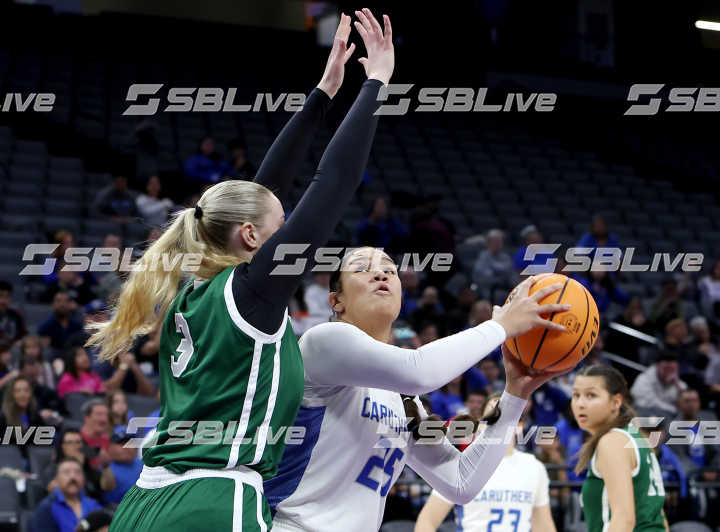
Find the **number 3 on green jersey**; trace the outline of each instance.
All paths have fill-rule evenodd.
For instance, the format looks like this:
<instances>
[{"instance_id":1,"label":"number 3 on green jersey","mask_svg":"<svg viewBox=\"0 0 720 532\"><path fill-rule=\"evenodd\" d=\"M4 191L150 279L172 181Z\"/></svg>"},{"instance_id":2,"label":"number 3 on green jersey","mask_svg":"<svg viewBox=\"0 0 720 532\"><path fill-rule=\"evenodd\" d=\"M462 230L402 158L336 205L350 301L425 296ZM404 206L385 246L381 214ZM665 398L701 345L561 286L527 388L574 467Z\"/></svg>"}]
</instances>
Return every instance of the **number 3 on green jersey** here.
<instances>
[{"instance_id":1,"label":"number 3 on green jersey","mask_svg":"<svg viewBox=\"0 0 720 532\"><path fill-rule=\"evenodd\" d=\"M174 378L179 378L186 368L191 356L194 352L194 346L187 322L184 317L180 312L176 312L174 316L176 327L176 332L182 334L182 339L175 351L180 353L180 357L171 356L171 367Z\"/></svg>"}]
</instances>

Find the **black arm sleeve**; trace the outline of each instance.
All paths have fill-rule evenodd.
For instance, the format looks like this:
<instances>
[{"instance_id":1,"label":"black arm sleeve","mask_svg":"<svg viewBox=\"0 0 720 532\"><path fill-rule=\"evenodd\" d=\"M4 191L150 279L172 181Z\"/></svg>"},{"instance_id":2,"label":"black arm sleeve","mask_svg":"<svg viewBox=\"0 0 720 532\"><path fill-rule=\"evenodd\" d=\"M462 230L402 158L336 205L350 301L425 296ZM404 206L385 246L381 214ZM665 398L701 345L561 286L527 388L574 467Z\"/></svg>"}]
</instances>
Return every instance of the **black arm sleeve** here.
<instances>
[{"instance_id":1,"label":"black arm sleeve","mask_svg":"<svg viewBox=\"0 0 720 532\"><path fill-rule=\"evenodd\" d=\"M302 275L268 275L279 263L274 260L275 248L280 244L294 243L310 245L301 255L292 255L291 261L313 257L316 249L328 240L360 183L368 158L377 125L378 117L374 114L380 104L377 98L382 82L370 78L364 83L359 95L324 152L314 177L290 218L259 250L249 265L238 265L233 280L233 290L236 306L245 320L260 331L271 334L277 331L282 323L287 302L302 280Z\"/></svg>"},{"instance_id":2,"label":"black arm sleeve","mask_svg":"<svg viewBox=\"0 0 720 532\"><path fill-rule=\"evenodd\" d=\"M272 191L283 203L287 197L294 178L297 174L316 132L330 105L331 101L328 95L316 87L306 99L302 109L291 118L274 141L263 160L254 180Z\"/></svg>"}]
</instances>

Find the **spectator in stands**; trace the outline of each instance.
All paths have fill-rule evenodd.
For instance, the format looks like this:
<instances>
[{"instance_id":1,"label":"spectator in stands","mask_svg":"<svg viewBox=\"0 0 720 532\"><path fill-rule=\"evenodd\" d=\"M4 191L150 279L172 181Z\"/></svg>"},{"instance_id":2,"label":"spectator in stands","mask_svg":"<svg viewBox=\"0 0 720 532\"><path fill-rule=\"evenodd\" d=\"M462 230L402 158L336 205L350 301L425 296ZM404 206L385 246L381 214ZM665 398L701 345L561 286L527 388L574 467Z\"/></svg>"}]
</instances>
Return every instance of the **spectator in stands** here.
<instances>
[{"instance_id":1,"label":"spectator in stands","mask_svg":"<svg viewBox=\"0 0 720 532\"><path fill-rule=\"evenodd\" d=\"M52 493L57 487L56 482L57 466L64 458L69 457L73 458L81 464L83 470L85 482L85 492L94 499L99 500L101 493L100 484L101 472L90 464L87 456L88 450L85 445L83 438L79 430L71 428L63 431L59 438L56 438L53 462L48 465L40 475L41 479L46 486L47 492Z\"/></svg>"},{"instance_id":2,"label":"spectator in stands","mask_svg":"<svg viewBox=\"0 0 720 532\"><path fill-rule=\"evenodd\" d=\"M720 260L716 260L713 266L711 273L701 278L698 283L700 291L700 300L703 314L715 324L720 326Z\"/></svg>"},{"instance_id":3,"label":"spectator in stands","mask_svg":"<svg viewBox=\"0 0 720 532\"><path fill-rule=\"evenodd\" d=\"M24 436L30 427L37 427L45 424L38 412L32 392L32 384L25 376L17 376L6 385L3 393L2 408L0 414L0 434L3 438L3 444L5 440L7 427L18 427ZM18 433L14 430L15 439L6 443L18 445L27 459L27 446L32 443L31 438L23 443L18 437Z\"/></svg>"},{"instance_id":4,"label":"spectator in stands","mask_svg":"<svg viewBox=\"0 0 720 532\"><path fill-rule=\"evenodd\" d=\"M122 224L132 222L140 215L136 203L136 192L128 190L128 181L126 176L121 174L116 174L113 178L112 184L100 190L93 204L93 209L96 214L108 216L114 221Z\"/></svg>"},{"instance_id":5,"label":"spectator in stands","mask_svg":"<svg viewBox=\"0 0 720 532\"><path fill-rule=\"evenodd\" d=\"M435 323L428 321L422 323L418 329L418 337L421 345L424 345L433 341L434 341L440 338L437 325Z\"/></svg>"},{"instance_id":6,"label":"spectator in stands","mask_svg":"<svg viewBox=\"0 0 720 532\"><path fill-rule=\"evenodd\" d=\"M652 336L654 331L651 323L647 320L643 306L642 301L639 297L632 297L621 315L615 318L615 322ZM637 362L640 348L648 343L628 335L611 329L608 334L607 341L607 350L628 358Z\"/></svg>"},{"instance_id":7,"label":"spectator in stands","mask_svg":"<svg viewBox=\"0 0 720 532\"><path fill-rule=\"evenodd\" d=\"M151 226L160 226L164 225L168 218L168 214L174 206L174 202L168 198L161 199L160 195L162 188L162 184L160 179L156 174L148 178L145 189L145 193L139 194L136 199L137 208L145 223Z\"/></svg>"},{"instance_id":8,"label":"spectator in stands","mask_svg":"<svg viewBox=\"0 0 720 532\"><path fill-rule=\"evenodd\" d=\"M665 330L665 349L675 353L679 362L679 374L690 386L698 388L704 389L704 372L708 364L709 360L707 356L696 348L689 333L686 321L682 318L676 318L667 323Z\"/></svg>"},{"instance_id":9,"label":"spectator in stands","mask_svg":"<svg viewBox=\"0 0 720 532\"><path fill-rule=\"evenodd\" d=\"M103 399L97 398L86 401L82 406L83 424L80 430L81 434L86 445L90 450L90 464L96 467L105 467L109 462L107 451L110 445L109 432L110 425L108 408Z\"/></svg>"},{"instance_id":10,"label":"spectator in stands","mask_svg":"<svg viewBox=\"0 0 720 532\"><path fill-rule=\"evenodd\" d=\"M34 356L30 354L23 354L20 360L20 374L27 379L31 386L32 393L38 412L45 424L56 425L62 422L63 418L60 412L65 409L55 390L45 387L39 380L41 372L41 360L38 356Z\"/></svg>"},{"instance_id":11,"label":"spectator in stands","mask_svg":"<svg viewBox=\"0 0 720 532\"><path fill-rule=\"evenodd\" d=\"M445 309L440 301L438 289L433 286L428 286L423 290L421 298L418 301L418 309L409 317L416 331L419 331L423 323L428 322L432 322L436 324L441 335L444 335L445 330L444 326L445 320Z\"/></svg>"},{"instance_id":12,"label":"spectator in stands","mask_svg":"<svg viewBox=\"0 0 720 532\"><path fill-rule=\"evenodd\" d=\"M45 498L36 508L31 527L33 531L39 532L44 531L74 532L80 520L93 511L101 508L100 504L95 500L85 495L84 491L85 481L81 464L75 458L65 457L58 463L55 481L57 486L51 495Z\"/></svg>"},{"instance_id":13,"label":"spectator in stands","mask_svg":"<svg viewBox=\"0 0 720 532\"><path fill-rule=\"evenodd\" d=\"M482 388L472 389L468 392L465 402L465 409L461 413L466 413L476 420L482 419L485 405L489 395L486 389Z\"/></svg>"},{"instance_id":14,"label":"spectator in stands","mask_svg":"<svg viewBox=\"0 0 720 532\"><path fill-rule=\"evenodd\" d=\"M477 295L471 285L465 285L459 292L457 297L456 306L447 315L447 334L453 334L467 328L467 322L468 316L471 311L473 306L477 300Z\"/></svg>"},{"instance_id":15,"label":"spectator in stands","mask_svg":"<svg viewBox=\"0 0 720 532\"><path fill-rule=\"evenodd\" d=\"M248 180L252 180L255 176L257 170L253 163L248 159L245 144L241 139L234 139L228 145L230 156L230 167L227 173L228 176L235 179Z\"/></svg>"},{"instance_id":16,"label":"spectator in stands","mask_svg":"<svg viewBox=\"0 0 720 532\"><path fill-rule=\"evenodd\" d=\"M578 280L591 294L595 300L599 311L602 316L609 308L611 303L615 303L624 307L628 304L629 298L626 293L619 288L613 278L605 271L599 271L591 270L584 276L579 277Z\"/></svg>"},{"instance_id":17,"label":"spectator in stands","mask_svg":"<svg viewBox=\"0 0 720 532\"><path fill-rule=\"evenodd\" d=\"M661 292L652 303L650 314L650 319L658 331L664 330L667 323L676 318L683 318L685 315L685 307L678 290L678 282L672 277L668 276L662 282L662 287Z\"/></svg>"},{"instance_id":18,"label":"spectator in stands","mask_svg":"<svg viewBox=\"0 0 720 532\"><path fill-rule=\"evenodd\" d=\"M636 409L650 410L653 415L664 416L674 416L677 410L677 399L680 391L687 389L687 384L679 378L679 366L677 355L670 351L662 351L659 355L656 363L637 376L630 390Z\"/></svg>"},{"instance_id":19,"label":"spectator in stands","mask_svg":"<svg viewBox=\"0 0 720 532\"><path fill-rule=\"evenodd\" d=\"M548 382L535 392L532 396L532 416L534 424L542 426L553 426L559 421L561 414L565 411L570 400L570 398L561 388L552 382Z\"/></svg>"},{"instance_id":20,"label":"spectator in stands","mask_svg":"<svg viewBox=\"0 0 720 532\"><path fill-rule=\"evenodd\" d=\"M417 251L421 257L425 257L429 254L449 254L455 257L455 237L456 229L452 222L441 216L438 204L439 196L433 196L425 204L420 206L412 215L410 234L410 248ZM454 274L458 266L454 260L448 271L429 269L426 274L429 284L442 288Z\"/></svg>"},{"instance_id":21,"label":"spectator in stands","mask_svg":"<svg viewBox=\"0 0 720 532\"><path fill-rule=\"evenodd\" d=\"M380 196L373 201L372 207L368 216L359 222L356 231L357 241L359 246L369 246L382 248L389 252L395 250L402 241L408 237L408 229L405 224L390 215L387 198Z\"/></svg>"},{"instance_id":22,"label":"spectator in stands","mask_svg":"<svg viewBox=\"0 0 720 532\"><path fill-rule=\"evenodd\" d=\"M106 504L120 503L125 493L136 483L144 464L137 456L137 451L133 446L125 448L125 444L133 437L126 433L125 427L115 430L111 437L108 452L110 459L108 467L103 471L101 479L101 487L103 491L102 501Z\"/></svg>"},{"instance_id":23,"label":"spectator in stands","mask_svg":"<svg viewBox=\"0 0 720 532\"><path fill-rule=\"evenodd\" d=\"M76 529L75 532L109 532L109 527L112 521L112 516L106 510L96 510L89 513L86 517L81 520Z\"/></svg>"},{"instance_id":24,"label":"spectator in stands","mask_svg":"<svg viewBox=\"0 0 720 532\"><path fill-rule=\"evenodd\" d=\"M667 423L660 423L657 428L646 429L648 433L648 440L661 468L664 483L666 487L666 504L665 508L669 522L673 522L677 520L677 515L679 503L679 499L686 499L688 490L687 481L687 476L684 468L676 453L665 443L666 439L666 432L665 427ZM677 483L679 487L678 491L667 489L669 483ZM652 445L656 441L658 445Z\"/></svg>"},{"instance_id":25,"label":"spectator in stands","mask_svg":"<svg viewBox=\"0 0 720 532\"><path fill-rule=\"evenodd\" d=\"M462 397L461 385L462 383L462 375L454 379L437 391L430 393L431 403L431 407L433 414L439 415L442 419L449 420L460 412L465 406Z\"/></svg>"},{"instance_id":26,"label":"spectator in stands","mask_svg":"<svg viewBox=\"0 0 720 532\"><path fill-rule=\"evenodd\" d=\"M619 247L620 243L616 235L608 232L607 226L603 217L599 215L595 215L592 219L590 227L590 231L584 234L577 243L577 247L599 248L597 247L615 248ZM594 248L590 255L592 258L595 253Z\"/></svg>"},{"instance_id":27,"label":"spectator in stands","mask_svg":"<svg viewBox=\"0 0 720 532\"><path fill-rule=\"evenodd\" d=\"M42 338L46 345L50 345L56 352L55 357L59 356L69 337L82 330L83 326L82 322L72 313L73 304L69 294L63 291L56 293L53 299L52 306L53 314L44 322L38 328L38 335Z\"/></svg>"},{"instance_id":28,"label":"spectator in stands","mask_svg":"<svg viewBox=\"0 0 720 532\"><path fill-rule=\"evenodd\" d=\"M127 393L149 396L154 395L154 389L152 384L148 379L137 362L135 354L129 351L119 356L119 365L115 369L110 363L106 361L97 366L99 373L104 379L104 386L106 393L110 393L116 390L121 389Z\"/></svg>"},{"instance_id":29,"label":"spectator in stands","mask_svg":"<svg viewBox=\"0 0 720 532\"><path fill-rule=\"evenodd\" d=\"M578 462L579 453L584 441L584 432L579 427L572 413L569 404L562 416L554 425L557 431L557 439L562 446L561 451L564 457L563 465L567 466L567 479L572 481L583 480L587 474L584 472L579 476L573 471Z\"/></svg>"},{"instance_id":30,"label":"spectator in stands","mask_svg":"<svg viewBox=\"0 0 720 532\"><path fill-rule=\"evenodd\" d=\"M504 249L504 233L498 229L492 229L487 233L486 240L486 249L480 252L473 267L472 280L482 290L489 290L490 296L495 288L508 289L514 285L513 264L512 258Z\"/></svg>"},{"instance_id":31,"label":"spectator in stands","mask_svg":"<svg viewBox=\"0 0 720 532\"><path fill-rule=\"evenodd\" d=\"M486 358L481 360L478 366L480 371L482 372L488 384L490 393L501 392L505 389L505 381L500 378L500 369L496 361L491 358Z\"/></svg>"},{"instance_id":32,"label":"spectator in stands","mask_svg":"<svg viewBox=\"0 0 720 532\"><path fill-rule=\"evenodd\" d=\"M103 247L110 249L117 249L120 255L121 260L117 268L103 273L99 278L98 285L95 292L100 300L107 302L112 301L116 296L122 286L123 280L120 270L120 266L124 252L122 238L118 235L113 233L109 233L104 236Z\"/></svg>"},{"instance_id":33,"label":"spectator in stands","mask_svg":"<svg viewBox=\"0 0 720 532\"><path fill-rule=\"evenodd\" d=\"M66 349L65 364L65 371L60 380L58 386L58 394L61 399L68 393L73 392L82 392L92 394L97 394L105 392L105 387L99 375L92 370L90 359L84 347L80 346L71 346Z\"/></svg>"},{"instance_id":34,"label":"spectator in stands","mask_svg":"<svg viewBox=\"0 0 720 532\"><path fill-rule=\"evenodd\" d=\"M535 225L529 225L520 230L520 237L524 240L524 245L517 250L513 258L513 264L517 274L522 275L522 273L528 266L533 265L539 267L541 271L532 272L532 274L543 273L549 273L555 270L550 267L551 260L555 258L553 253L535 253L533 258L526 258L529 245L543 244L543 237Z\"/></svg>"},{"instance_id":35,"label":"spectator in stands","mask_svg":"<svg viewBox=\"0 0 720 532\"><path fill-rule=\"evenodd\" d=\"M12 300L13 285L6 280L0 280L0 341L14 343L21 339L27 332L24 320L21 314L16 309L11 308Z\"/></svg>"},{"instance_id":36,"label":"spectator in stands","mask_svg":"<svg viewBox=\"0 0 720 532\"><path fill-rule=\"evenodd\" d=\"M475 302L468 317L468 327L474 327L492 318L492 304L486 300L480 300Z\"/></svg>"},{"instance_id":37,"label":"spectator in stands","mask_svg":"<svg viewBox=\"0 0 720 532\"><path fill-rule=\"evenodd\" d=\"M134 414L128 407L126 394L121 390L116 390L113 392L108 394L106 398L110 420L110 425L113 431L116 431L121 428L127 428L128 422L130 418L134 417Z\"/></svg>"},{"instance_id":38,"label":"spectator in stands","mask_svg":"<svg viewBox=\"0 0 720 532\"><path fill-rule=\"evenodd\" d=\"M10 344L6 342L2 342L0 345L0 390L2 390L6 384L16 377L17 377L19 373L18 370L13 368L11 364L11 348Z\"/></svg>"},{"instance_id":39,"label":"spectator in stands","mask_svg":"<svg viewBox=\"0 0 720 532\"><path fill-rule=\"evenodd\" d=\"M138 338L133 348L133 352L140 367L143 371L143 375L158 375L159 371L159 364L158 355L162 327L160 324L157 328L149 333ZM148 362L153 370L148 372L146 369Z\"/></svg>"},{"instance_id":40,"label":"spectator in stands","mask_svg":"<svg viewBox=\"0 0 720 532\"><path fill-rule=\"evenodd\" d=\"M700 421L715 421L715 416L707 412L701 412L701 405L700 396L697 390L689 388L678 393L677 405L678 415L675 420L685 422L684 428L691 430L696 437L700 427ZM675 446L675 450L684 468L688 472L710 466L717 457L718 459L717 445L706 445L706 442L693 437L692 442L688 445L681 445Z\"/></svg>"},{"instance_id":41,"label":"spectator in stands","mask_svg":"<svg viewBox=\"0 0 720 532\"><path fill-rule=\"evenodd\" d=\"M399 276L402 284L402 304L399 319L407 320L419 307L420 290L419 289L420 282L418 273L414 269L408 268L399 272Z\"/></svg>"},{"instance_id":42,"label":"spectator in stands","mask_svg":"<svg viewBox=\"0 0 720 532\"><path fill-rule=\"evenodd\" d=\"M96 297L90 282L87 277L78 272L63 268L64 263L58 267L57 276L57 282L49 283L42 299L43 302L52 302L55 294L59 292L67 292L72 300L81 305L85 305Z\"/></svg>"},{"instance_id":43,"label":"spectator in stands","mask_svg":"<svg viewBox=\"0 0 720 532\"><path fill-rule=\"evenodd\" d=\"M209 183L216 183L229 172L229 167L226 161L223 160L221 154L216 151L213 138L209 137L205 137L200 143L198 151L196 154L189 157L185 164L185 172L187 176L193 180Z\"/></svg>"},{"instance_id":44,"label":"spectator in stands","mask_svg":"<svg viewBox=\"0 0 720 532\"><path fill-rule=\"evenodd\" d=\"M306 321L307 328L311 327L317 324L327 322L333 313L328 300L329 292L330 272L318 271L312 271L312 281L305 290L304 295L304 301L308 314Z\"/></svg>"},{"instance_id":45,"label":"spectator in stands","mask_svg":"<svg viewBox=\"0 0 720 532\"><path fill-rule=\"evenodd\" d=\"M64 257L67 250L76 246L75 236L70 232L65 230L61 230L56 232L53 238L53 243L59 245L51 254L52 258L56 259L51 273L47 274L43 277L44 282L50 284L57 282L57 272L60 265L64 264Z\"/></svg>"},{"instance_id":46,"label":"spectator in stands","mask_svg":"<svg viewBox=\"0 0 720 532\"><path fill-rule=\"evenodd\" d=\"M36 335L27 335L20 340L19 349L18 364L25 358L32 359L37 361L37 378L32 381L39 384L53 391L56 390L55 376L50 363L45 360L43 343L41 338Z\"/></svg>"},{"instance_id":47,"label":"spectator in stands","mask_svg":"<svg viewBox=\"0 0 720 532\"><path fill-rule=\"evenodd\" d=\"M544 465L561 466L565 466L567 459L566 455L558 437L551 442L538 442L536 453L538 458ZM551 498L551 502L554 511L556 505L553 501L558 500L561 507L566 509L570 493L570 488L550 488L549 493ZM547 471L550 482L568 482L568 470L557 467L552 467Z\"/></svg>"}]
</instances>

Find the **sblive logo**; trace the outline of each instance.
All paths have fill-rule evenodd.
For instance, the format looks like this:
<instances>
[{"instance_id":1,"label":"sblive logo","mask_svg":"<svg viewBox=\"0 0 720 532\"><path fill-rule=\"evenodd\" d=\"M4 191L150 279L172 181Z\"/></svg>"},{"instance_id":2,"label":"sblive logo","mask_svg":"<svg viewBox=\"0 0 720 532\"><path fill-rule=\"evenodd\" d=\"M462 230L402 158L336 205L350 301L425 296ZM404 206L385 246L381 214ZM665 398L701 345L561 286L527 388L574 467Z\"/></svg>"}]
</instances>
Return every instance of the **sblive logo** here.
<instances>
[{"instance_id":1,"label":"sblive logo","mask_svg":"<svg viewBox=\"0 0 720 532\"><path fill-rule=\"evenodd\" d=\"M169 89L167 95L167 104L161 112L240 112L277 111L282 106L283 111L296 112L301 109L305 101L305 95L301 93L281 93L275 98L269 93L258 93L252 105L248 104L240 104L235 102L237 88L230 88L226 90L217 87L211 88L175 87ZM122 115L135 116L144 116L155 115L158 111L160 104L161 97L149 98L147 104L130 104ZM128 90L126 101L135 102L142 96L155 96L162 88L164 84L132 84Z\"/></svg>"},{"instance_id":2,"label":"sblive logo","mask_svg":"<svg viewBox=\"0 0 720 532\"><path fill-rule=\"evenodd\" d=\"M23 112L29 110L36 112L51 112L56 99L55 94L49 93L29 93L26 97L19 93L6 93L1 109L2 112Z\"/></svg>"},{"instance_id":3,"label":"sblive logo","mask_svg":"<svg viewBox=\"0 0 720 532\"><path fill-rule=\"evenodd\" d=\"M507 93L502 103L486 103L488 88L479 88L476 92L473 88L459 87L424 87L419 89L417 97L419 104L412 111L419 112L549 112L554 110L557 99L557 95L553 93ZM380 106L374 114L381 115L399 116L407 114L410 109L411 97L400 98L398 104L385 104ZM390 84L381 87L378 94L378 101L385 102L390 95L407 95L414 85L410 84Z\"/></svg>"},{"instance_id":4,"label":"sblive logo","mask_svg":"<svg viewBox=\"0 0 720 532\"><path fill-rule=\"evenodd\" d=\"M666 97L661 96L650 99L647 104L632 104L623 115L638 116L651 116L659 113L663 99L670 103L662 111L667 112L720 112L720 88L716 87L695 88L687 87L677 87L669 90ZM657 96L664 87L664 84L635 84L630 87L627 101L639 101L644 96Z\"/></svg>"}]
</instances>

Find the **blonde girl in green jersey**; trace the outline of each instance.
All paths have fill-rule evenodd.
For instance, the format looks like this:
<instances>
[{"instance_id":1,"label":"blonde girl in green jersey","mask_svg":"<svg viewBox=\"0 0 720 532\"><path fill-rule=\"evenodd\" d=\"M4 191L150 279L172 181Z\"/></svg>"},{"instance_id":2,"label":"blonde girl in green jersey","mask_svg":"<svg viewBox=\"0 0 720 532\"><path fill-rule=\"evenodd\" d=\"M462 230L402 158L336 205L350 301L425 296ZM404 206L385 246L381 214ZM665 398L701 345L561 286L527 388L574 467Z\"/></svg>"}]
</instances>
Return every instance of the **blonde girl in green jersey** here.
<instances>
[{"instance_id":1,"label":"blonde girl in green jersey","mask_svg":"<svg viewBox=\"0 0 720 532\"><path fill-rule=\"evenodd\" d=\"M628 386L623 375L612 367L598 364L585 367L576 377L573 387L571 403L573 414L580 428L590 433L591 437L580 450L576 472L580 473L587 468L588 473L582 487L581 500L588 532L666 531L667 525L663 510L665 494L660 467L646 439L632 423L635 413L628 403Z\"/></svg>"}]
</instances>

